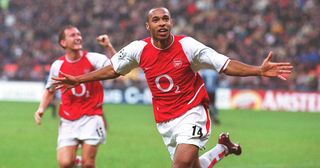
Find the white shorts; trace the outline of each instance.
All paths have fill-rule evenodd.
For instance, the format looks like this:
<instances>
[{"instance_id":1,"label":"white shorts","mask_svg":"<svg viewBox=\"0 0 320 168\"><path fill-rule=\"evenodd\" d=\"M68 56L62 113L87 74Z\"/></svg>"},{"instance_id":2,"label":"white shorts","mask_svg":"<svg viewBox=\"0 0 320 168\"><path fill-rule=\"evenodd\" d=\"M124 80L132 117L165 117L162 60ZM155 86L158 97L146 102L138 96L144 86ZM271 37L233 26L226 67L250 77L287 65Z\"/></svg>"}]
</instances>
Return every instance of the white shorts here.
<instances>
[{"instance_id":1,"label":"white shorts","mask_svg":"<svg viewBox=\"0 0 320 168\"><path fill-rule=\"evenodd\" d=\"M179 144L192 144L199 147L200 149L204 148L204 147L208 140L210 136L211 132L211 122L208 111L203 105L199 105L191 109L181 116L167 122L157 123L157 127L169 152L171 159L173 160L174 155L176 148Z\"/></svg>"},{"instance_id":2,"label":"white shorts","mask_svg":"<svg viewBox=\"0 0 320 168\"><path fill-rule=\"evenodd\" d=\"M105 125L103 117L98 115L93 115L95 116L84 116L80 118L77 120L72 121L61 118L60 127L59 125L58 145L58 149L62 147L69 146L73 146L79 144L81 140L85 144L95 145L102 144L100 143L105 143L106 138L106 134Z\"/></svg>"}]
</instances>

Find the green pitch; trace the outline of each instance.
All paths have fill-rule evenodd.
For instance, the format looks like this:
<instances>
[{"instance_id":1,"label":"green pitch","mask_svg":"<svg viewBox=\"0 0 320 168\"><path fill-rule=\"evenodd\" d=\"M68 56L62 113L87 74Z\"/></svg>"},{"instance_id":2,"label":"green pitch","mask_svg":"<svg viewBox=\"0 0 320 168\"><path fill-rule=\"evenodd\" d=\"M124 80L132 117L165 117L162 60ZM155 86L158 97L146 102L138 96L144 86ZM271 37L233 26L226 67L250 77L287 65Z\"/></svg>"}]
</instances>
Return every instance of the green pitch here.
<instances>
[{"instance_id":1,"label":"green pitch","mask_svg":"<svg viewBox=\"0 0 320 168\"><path fill-rule=\"evenodd\" d=\"M232 155L225 158L214 167L224 168L320 168L320 162L319 156L320 146L320 113L303 113L249 111L242 110L240 111L220 111L221 125L216 126L213 130L213 134L207 145L207 150L216 144L218 134L222 131L228 131L232 140L239 141L243 149L243 154L238 157ZM101 146L98 154L97 163L97 168L167 168L171 167L171 162L161 138L156 129L151 106L133 105L105 105L105 114L107 118L109 126L108 131L107 143ZM47 111L41 126L35 125L33 115L37 107L38 103L28 103L0 102L0 168L56 168L56 145L57 131L59 120L51 117L50 111Z\"/></svg>"}]
</instances>

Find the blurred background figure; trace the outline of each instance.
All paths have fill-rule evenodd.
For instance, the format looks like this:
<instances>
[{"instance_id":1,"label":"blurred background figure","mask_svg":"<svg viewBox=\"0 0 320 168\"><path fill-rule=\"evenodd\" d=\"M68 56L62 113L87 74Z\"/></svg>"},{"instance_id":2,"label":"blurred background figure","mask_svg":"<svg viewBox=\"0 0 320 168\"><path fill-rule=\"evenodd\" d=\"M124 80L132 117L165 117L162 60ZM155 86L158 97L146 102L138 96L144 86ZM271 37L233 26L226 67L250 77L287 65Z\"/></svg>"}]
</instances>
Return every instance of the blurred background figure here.
<instances>
[{"instance_id":1,"label":"blurred background figure","mask_svg":"<svg viewBox=\"0 0 320 168\"><path fill-rule=\"evenodd\" d=\"M211 119L214 123L215 124L220 124L220 121L218 115L218 109L216 105L216 89L218 88L219 80L219 76L218 72L215 71L210 69L200 70L200 75L201 75L204 81L206 89L208 93L210 99L209 110Z\"/></svg>"}]
</instances>

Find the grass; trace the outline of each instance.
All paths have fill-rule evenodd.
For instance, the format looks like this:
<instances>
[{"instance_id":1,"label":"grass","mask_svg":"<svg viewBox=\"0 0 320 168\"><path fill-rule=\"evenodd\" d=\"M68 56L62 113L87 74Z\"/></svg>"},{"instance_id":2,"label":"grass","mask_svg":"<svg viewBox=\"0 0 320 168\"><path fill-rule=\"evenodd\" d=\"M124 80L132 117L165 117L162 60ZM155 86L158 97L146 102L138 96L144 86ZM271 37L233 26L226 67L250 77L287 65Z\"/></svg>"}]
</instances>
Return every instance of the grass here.
<instances>
[{"instance_id":1,"label":"grass","mask_svg":"<svg viewBox=\"0 0 320 168\"><path fill-rule=\"evenodd\" d=\"M226 168L315 168L320 167L319 153L320 147L320 135L319 131L320 125L320 113L300 113L256 111L240 110L236 111L232 110L225 110L220 112L221 125L215 126L211 137L207 145L208 150L216 144L218 134L223 131L228 131L232 140L241 142L243 153L240 157L228 156L218 163L215 167ZM107 143L100 147L97 160L97 168L104 168L108 167L115 168L162 168L171 167L171 162L169 156L160 136L156 129L151 106L137 105L108 105L104 106L106 115L109 125ZM35 125L33 116L38 104L34 103L0 102L0 168L53 168L57 167L56 160L56 145L57 131L59 120L51 117L48 110L41 126Z\"/></svg>"}]
</instances>

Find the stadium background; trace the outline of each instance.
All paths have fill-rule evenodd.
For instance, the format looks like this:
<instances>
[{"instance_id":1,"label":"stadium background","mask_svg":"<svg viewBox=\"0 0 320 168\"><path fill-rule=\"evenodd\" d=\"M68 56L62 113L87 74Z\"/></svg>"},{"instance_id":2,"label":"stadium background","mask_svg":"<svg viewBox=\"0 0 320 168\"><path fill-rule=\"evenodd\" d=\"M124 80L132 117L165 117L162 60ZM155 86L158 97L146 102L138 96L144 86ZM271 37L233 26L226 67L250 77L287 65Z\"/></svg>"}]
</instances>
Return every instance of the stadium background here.
<instances>
[{"instance_id":1,"label":"stadium background","mask_svg":"<svg viewBox=\"0 0 320 168\"><path fill-rule=\"evenodd\" d=\"M232 58L256 65L260 64L269 51L274 51L273 61L291 61L294 66L294 72L287 81L258 77L237 78L220 75L219 88L231 90L233 94L246 91L239 99L256 97L256 94L266 95L266 90L275 93L285 93L287 97L279 96L278 100L294 98L290 101L284 101L280 112L272 113L268 111L256 112L249 110L221 110L222 125L216 127L214 139L221 130L229 130L236 139L240 139L247 150L247 154L239 158L231 158L221 163L219 167L270 167L283 168L302 167L315 168L320 166L317 156L319 149L320 134L316 132L320 128L319 113L281 113L282 110L308 112L308 108L294 108L308 99L314 106L312 112L320 112L320 42L320 3L316 0L261 0L257 1L241 0L176 0L165 1L119 0L106 1L102 0L57 0L53 1L33 0L0 0L0 137L4 137L0 142L0 168L9 167L55 167L55 143L58 120L52 120L49 115L45 117L45 123L41 128L35 127L32 117L38 103L24 103L24 101L40 100L41 91L51 63L63 53L57 41L57 33L60 27L69 24L79 27L84 39L84 48L91 51L105 52L95 41L96 36L103 33L108 33L114 46L118 50L133 40L145 38L148 34L144 27L146 10L156 6L168 6L174 20L174 33L189 35L220 52ZM169 159L159 136L155 130L150 106L119 106L109 104L105 106L111 127L109 141L103 146L97 167L158 167L169 167ZM138 69L119 79L104 82L108 103L118 103L119 99L112 99L118 94L117 89L123 91L133 86L141 92L138 103L151 103L144 99L146 83L142 72ZM141 151L135 155L119 155L119 150ZM141 137L148 135L148 140L142 142L145 146L134 147L134 144L141 144ZM131 125L130 131L123 129L123 124ZM121 157L131 158L126 163L122 163ZM145 160L150 160L149 164L143 164ZM131 120L141 124L136 126ZM150 149L150 141L155 142ZM251 104L246 107L255 109ZM125 132L129 137L122 137ZM303 106L311 106L307 102ZM299 149L291 149L293 145ZM144 130L140 135L138 130ZM135 101L137 96L130 99ZM293 105L285 106L288 102Z\"/></svg>"},{"instance_id":2,"label":"stadium background","mask_svg":"<svg viewBox=\"0 0 320 168\"><path fill-rule=\"evenodd\" d=\"M251 64L259 65L270 50L274 52L274 61L291 61L295 67L294 73L289 81L285 82L275 79L253 77L247 78L238 78L221 76L220 87L272 89L285 89L305 91L319 91L320 61L320 30L319 1L313 0L263 0L259 1L241 0L201 0L197 1L193 0L150 1L132 0L107 1L99 0L90 1L86 0L60 0L54 1L30 0L1 0L0 23L1 34L0 39L0 80L13 80L44 81L50 64L63 53L57 42L57 33L60 27L69 24L77 25L83 35L86 49L99 52L105 52L95 41L96 36L103 33L108 33L117 51L133 40L146 38L148 34L145 28L145 14L147 10L155 6L167 6L171 12L175 23L174 33L189 35L220 52L234 59L238 59ZM144 80L139 71L128 76L129 80L118 80L114 85L129 85L133 82L139 82Z\"/></svg>"}]
</instances>

